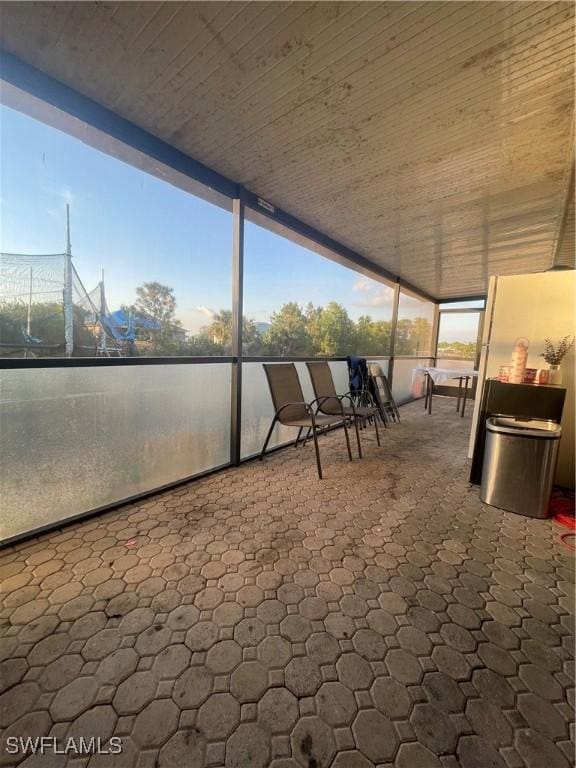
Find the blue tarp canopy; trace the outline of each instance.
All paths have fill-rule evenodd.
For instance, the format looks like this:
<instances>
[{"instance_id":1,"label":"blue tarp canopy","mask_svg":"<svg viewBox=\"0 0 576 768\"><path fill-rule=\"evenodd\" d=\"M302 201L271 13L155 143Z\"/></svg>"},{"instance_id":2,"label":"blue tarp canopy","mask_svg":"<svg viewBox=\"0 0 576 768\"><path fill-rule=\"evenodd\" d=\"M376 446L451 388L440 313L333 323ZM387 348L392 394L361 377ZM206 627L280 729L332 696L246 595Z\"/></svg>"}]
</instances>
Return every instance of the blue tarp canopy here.
<instances>
[{"instance_id":1,"label":"blue tarp canopy","mask_svg":"<svg viewBox=\"0 0 576 768\"><path fill-rule=\"evenodd\" d=\"M115 324L122 327L128 327L130 326L144 328L150 330L161 330L161 323L157 320L127 313L122 309L112 312L110 316Z\"/></svg>"}]
</instances>

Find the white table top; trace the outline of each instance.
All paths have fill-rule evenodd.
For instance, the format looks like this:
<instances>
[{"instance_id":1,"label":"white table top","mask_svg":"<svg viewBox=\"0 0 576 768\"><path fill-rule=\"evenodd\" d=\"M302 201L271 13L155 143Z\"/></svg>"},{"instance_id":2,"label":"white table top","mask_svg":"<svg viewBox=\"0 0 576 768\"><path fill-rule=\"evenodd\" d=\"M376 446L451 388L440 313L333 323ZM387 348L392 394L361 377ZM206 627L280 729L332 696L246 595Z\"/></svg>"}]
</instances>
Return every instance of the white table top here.
<instances>
[{"instance_id":1,"label":"white table top","mask_svg":"<svg viewBox=\"0 0 576 768\"><path fill-rule=\"evenodd\" d=\"M413 378L420 373L428 373L436 385L440 384L450 379L464 377L477 377L479 373L477 370L450 368L444 368L424 366L420 366L413 369Z\"/></svg>"}]
</instances>

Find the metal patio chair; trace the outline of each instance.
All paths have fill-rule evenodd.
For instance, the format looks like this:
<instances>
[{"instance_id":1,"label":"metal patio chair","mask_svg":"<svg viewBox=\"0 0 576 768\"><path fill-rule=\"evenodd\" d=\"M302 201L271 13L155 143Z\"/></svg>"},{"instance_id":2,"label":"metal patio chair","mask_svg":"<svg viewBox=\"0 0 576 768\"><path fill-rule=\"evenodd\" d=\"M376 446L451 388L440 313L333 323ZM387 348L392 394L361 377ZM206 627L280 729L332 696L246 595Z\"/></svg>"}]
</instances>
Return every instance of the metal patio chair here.
<instances>
[{"instance_id":1,"label":"metal patio chair","mask_svg":"<svg viewBox=\"0 0 576 768\"><path fill-rule=\"evenodd\" d=\"M382 367L377 363L369 363L368 368L369 374L374 383L374 390L375 398L382 412L394 421L400 422L400 416L399 411L391 390L387 377L383 372Z\"/></svg>"},{"instance_id":2,"label":"metal patio chair","mask_svg":"<svg viewBox=\"0 0 576 768\"><path fill-rule=\"evenodd\" d=\"M377 419L379 415L379 410L376 404L370 405L356 405L350 392L341 395L337 394L331 370L328 363L323 361L306 362L318 404L317 409L320 414L335 415L339 414L343 418L347 417L355 426L359 457L362 458L362 453L359 430L359 425L368 420L373 420L378 445L380 446L380 439L377 424ZM350 405L343 405L344 400L348 401Z\"/></svg>"},{"instance_id":3,"label":"metal patio chair","mask_svg":"<svg viewBox=\"0 0 576 768\"><path fill-rule=\"evenodd\" d=\"M297 445L303 429L307 428L312 434L314 445L319 479L323 478L318 442L318 432L322 431L331 426L343 425L349 459L352 462L352 456L348 430L349 418L340 412L335 415L318 413L314 406L318 405L317 399L309 403L305 401L297 370L293 363L284 363L280 364L263 364L275 410L274 416L259 457L261 461L265 454L266 449L276 423L299 428L296 440Z\"/></svg>"}]
</instances>

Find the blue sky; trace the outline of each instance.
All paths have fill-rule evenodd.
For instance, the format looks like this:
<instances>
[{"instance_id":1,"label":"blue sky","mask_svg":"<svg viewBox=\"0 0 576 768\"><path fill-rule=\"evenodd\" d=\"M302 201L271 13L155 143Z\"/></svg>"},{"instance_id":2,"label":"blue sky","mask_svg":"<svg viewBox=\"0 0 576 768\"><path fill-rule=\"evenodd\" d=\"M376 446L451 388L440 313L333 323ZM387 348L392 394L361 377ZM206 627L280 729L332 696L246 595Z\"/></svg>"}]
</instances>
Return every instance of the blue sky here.
<instances>
[{"instance_id":1,"label":"blue sky","mask_svg":"<svg viewBox=\"0 0 576 768\"><path fill-rule=\"evenodd\" d=\"M70 136L7 107L0 106L1 178L1 220L0 249L5 252L30 253L59 253L65 249L65 205L69 202L71 211L73 263L87 291L95 287L104 268L107 300L110 310L135 301L135 288L146 281L158 281L175 289L178 316L185 328L195 332L209 321L211 312L231 308L231 214L224 210L99 151ZM391 319L392 290L248 221L246 227L244 305L246 315L258 321L268 321L271 313L289 301L324 305L332 299L343 304L354 319L365 313L376 319ZM405 317L420 315L419 302L407 301Z\"/></svg>"}]
</instances>

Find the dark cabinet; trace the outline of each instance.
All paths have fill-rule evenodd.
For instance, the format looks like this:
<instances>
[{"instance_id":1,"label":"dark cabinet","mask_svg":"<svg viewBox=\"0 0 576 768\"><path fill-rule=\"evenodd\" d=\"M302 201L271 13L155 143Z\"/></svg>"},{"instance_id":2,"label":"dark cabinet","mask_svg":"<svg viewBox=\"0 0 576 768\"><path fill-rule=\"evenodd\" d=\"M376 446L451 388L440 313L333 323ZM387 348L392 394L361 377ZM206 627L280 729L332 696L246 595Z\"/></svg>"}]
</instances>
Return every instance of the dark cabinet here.
<instances>
[{"instance_id":1,"label":"dark cabinet","mask_svg":"<svg viewBox=\"0 0 576 768\"><path fill-rule=\"evenodd\" d=\"M534 418L552 420L558 423L561 421L566 392L563 387L526 384L513 384L501 382L496 379L487 379L484 387L476 433L470 477L470 482L477 485L481 483L482 470L486 432L486 420L489 416L498 414L526 418Z\"/></svg>"}]
</instances>

